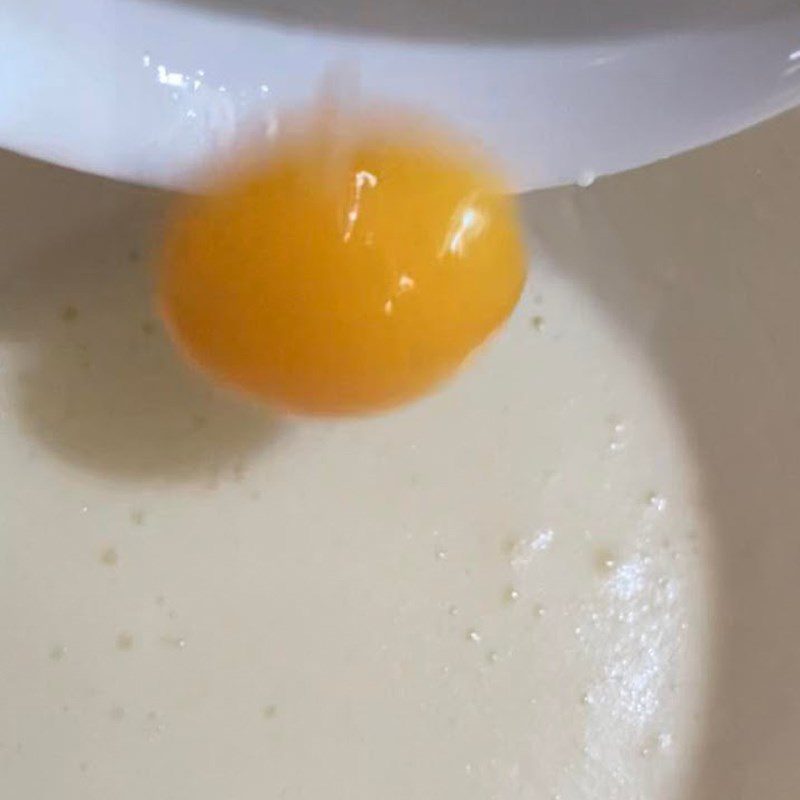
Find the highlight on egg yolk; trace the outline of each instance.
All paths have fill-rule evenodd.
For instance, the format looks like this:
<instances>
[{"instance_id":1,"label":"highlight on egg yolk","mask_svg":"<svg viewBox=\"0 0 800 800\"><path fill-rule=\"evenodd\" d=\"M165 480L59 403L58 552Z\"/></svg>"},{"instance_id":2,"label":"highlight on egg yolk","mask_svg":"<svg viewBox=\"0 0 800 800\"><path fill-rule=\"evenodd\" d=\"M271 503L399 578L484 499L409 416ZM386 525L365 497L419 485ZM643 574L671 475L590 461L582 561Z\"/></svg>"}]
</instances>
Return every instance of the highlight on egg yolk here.
<instances>
[{"instance_id":1,"label":"highlight on egg yolk","mask_svg":"<svg viewBox=\"0 0 800 800\"><path fill-rule=\"evenodd\" d=\"M159 282L160 301L170 329L191 358L213 375L244 391L291 411L315 414L347 414L381 410L422 395L453 372L506 319L518 300L525 278L525 254L513 204L491 171L456 146L444 151L442 141L412 142L385 136L362 136L342 153L332 155L325 142L309 138L284 149L271 160L242 171L210 195L185 200L167 239Z\"/></svg>"}]
</instances>

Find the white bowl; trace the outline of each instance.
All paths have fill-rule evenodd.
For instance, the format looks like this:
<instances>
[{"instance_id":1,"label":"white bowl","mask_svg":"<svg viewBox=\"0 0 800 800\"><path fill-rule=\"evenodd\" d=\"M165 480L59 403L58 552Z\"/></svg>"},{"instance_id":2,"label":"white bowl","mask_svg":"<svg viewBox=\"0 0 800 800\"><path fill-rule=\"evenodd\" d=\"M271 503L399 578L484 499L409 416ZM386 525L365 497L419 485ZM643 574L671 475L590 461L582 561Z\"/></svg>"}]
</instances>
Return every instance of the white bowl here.
<instances>
[{"instance_id":1,"label":"white bowl","mask_svg":"<svg viewBox=\"0 0 800 800\"><path fill-rule=\"evenodd\" d=\"M13 0L0 17L0 146L91 172L158 185L182 187L196 164L254 120L269 127L278 110L310 99L326 71L345 62L358 69L365 95L409 103L442 116L485 143L505 167L518 189L577 182L640 165L719 138L794 105L800 91L800 10L784 0L762 0L743 10L737 0L670 3L626 0L566 3L555 0L442 3L407 0L391 3L253 0L214 4L213 0Z\"/></svg>"}]
</instances>

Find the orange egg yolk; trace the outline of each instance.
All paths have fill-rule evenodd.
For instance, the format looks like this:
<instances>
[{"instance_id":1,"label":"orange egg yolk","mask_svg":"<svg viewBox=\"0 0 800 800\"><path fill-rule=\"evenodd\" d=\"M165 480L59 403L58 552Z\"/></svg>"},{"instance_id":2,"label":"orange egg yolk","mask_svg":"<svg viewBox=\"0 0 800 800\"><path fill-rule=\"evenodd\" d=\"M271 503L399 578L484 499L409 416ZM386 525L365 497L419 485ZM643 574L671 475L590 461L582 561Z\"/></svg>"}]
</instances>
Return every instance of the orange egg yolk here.
<instances>
[{"instance_id":1,"label":"orange egg yolk","mask_svg":"<svg viewBox=\"0 0 800 800\"><path fill-rule=\"evenodd\" d=\"M159 281L160 303L171 331L192 359L213 375L242 390L291 411L316 414L350 414L384 409L421 395L455 371L512 311L525 281L525 253L513 203L490 170L456 148L443 150L442 143L412 144L380 137L364 137L334 158L322 142L309 139L279 153L271 161L244 170L208 196L185 199L168 234Z\"/></svg>"}]
</instances>

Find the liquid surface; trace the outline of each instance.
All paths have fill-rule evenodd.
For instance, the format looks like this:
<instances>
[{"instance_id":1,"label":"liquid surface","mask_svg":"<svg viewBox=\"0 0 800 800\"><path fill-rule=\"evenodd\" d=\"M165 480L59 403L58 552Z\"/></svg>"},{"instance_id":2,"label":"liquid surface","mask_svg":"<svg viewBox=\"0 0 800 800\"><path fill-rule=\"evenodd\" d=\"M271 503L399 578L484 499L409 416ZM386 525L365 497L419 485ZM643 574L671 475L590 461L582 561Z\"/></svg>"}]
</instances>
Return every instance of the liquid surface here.
<instances>
[{"instance_id":1,"label":"liquid surface","mask_svg":"<svg viewBox=\"0 0 800 800\"><path fill-rule=\"evenodd\" d=\"M187 373L150 319L140 263L114 269L125 232L107 232L88 251L69 249L70 269L22 270L5 278L8 318L36 326L49 345L42 350L6 340L3 346L0 511L4 552L0 567L0 792L4 797L91 800L267 798L354 800L561 798L565 800L675 800L694 752L705 665L705 522L697 506L694 469L677 420L648 364L581 292L544 264L537 264L538 280L488 354L442 391L396 414L364 420L264 424L262 414L214 393L200 377Z\"/></svg>"},{"instance_id":2,"label":"liquid surface","mask_svg":"<svg viewBox=\"0 0 800 800\"><path fill-rule=\"evenodd\" d=\"M159 294L167 321L188 354L211 374L255 396L294 411L314 413L355 413L382 409L420 396L454 372L477 346L507 317L517 300L525 278L525 258L512 198L502 196L502 184L446 139L405 145L394 137L360 139L349 144L323 132L288 145L266 165L253 165L206 197L185 201L164 248Z\"/></svg>"}]
</instances>

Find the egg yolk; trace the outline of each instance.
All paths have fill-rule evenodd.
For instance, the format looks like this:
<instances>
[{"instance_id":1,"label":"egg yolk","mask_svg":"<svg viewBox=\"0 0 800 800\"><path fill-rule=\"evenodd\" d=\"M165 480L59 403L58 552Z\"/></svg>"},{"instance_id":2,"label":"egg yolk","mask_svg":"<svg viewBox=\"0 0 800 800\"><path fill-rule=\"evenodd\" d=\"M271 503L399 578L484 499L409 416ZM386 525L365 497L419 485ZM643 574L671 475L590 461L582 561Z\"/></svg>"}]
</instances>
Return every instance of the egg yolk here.
<instances>
[{"instance_id":1,"label":"egg yolk","mask_svg":"<svg viewBox=\"0 0 800 800\"><path fill-rule=\"evenodd\" d=\"M454 371L511 312L521 292L525 275L525 253L513 203L491 171L456 147L444 151L441 141L419 144L366 135L338 154L313 138L284 149L268 162L247 168L208 195L184 200L168 235L159 280L160 303L172 333L194 361L224 382L291 411L316 414L346 414L381 410L421 395Z\"/></svg>"}]
</instances>

